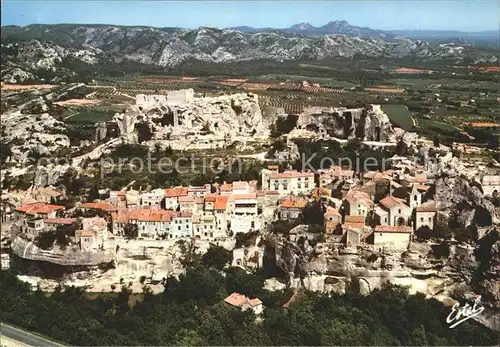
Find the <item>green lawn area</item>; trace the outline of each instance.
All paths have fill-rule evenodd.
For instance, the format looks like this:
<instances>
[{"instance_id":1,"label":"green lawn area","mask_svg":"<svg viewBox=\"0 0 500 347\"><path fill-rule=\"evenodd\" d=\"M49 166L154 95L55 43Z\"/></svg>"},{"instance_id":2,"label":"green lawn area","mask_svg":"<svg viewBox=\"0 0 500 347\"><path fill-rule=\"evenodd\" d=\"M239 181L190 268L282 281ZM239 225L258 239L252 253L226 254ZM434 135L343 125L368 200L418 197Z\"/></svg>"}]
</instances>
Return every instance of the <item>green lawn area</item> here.
<instances>
[{"instance_id":1,"label":"green lawn area","mask_svg":"<svg viewBox=\"0 0 500 347\"><path fill-rule=\"evenodd\" d=\"M382 109L388 116L391 121L398 126L407 131L412 129L413 125L413 121L411 117L411 113L410 112L405 105L395 104L389 104L387 105L382 105Z\"/></svg>"},{"instance_id":2,"label":"green lawn area","mask_svg":"<svg viewBox=\"0 0 500 347\"><path fill-rule=\"evenodd\" d=\"M74 123L89 123L102 122L107 121L112 119L112 115L100 110L92 109L83 109L74 115L66 119L67 122Z\"/></svg>"}]
</instances>

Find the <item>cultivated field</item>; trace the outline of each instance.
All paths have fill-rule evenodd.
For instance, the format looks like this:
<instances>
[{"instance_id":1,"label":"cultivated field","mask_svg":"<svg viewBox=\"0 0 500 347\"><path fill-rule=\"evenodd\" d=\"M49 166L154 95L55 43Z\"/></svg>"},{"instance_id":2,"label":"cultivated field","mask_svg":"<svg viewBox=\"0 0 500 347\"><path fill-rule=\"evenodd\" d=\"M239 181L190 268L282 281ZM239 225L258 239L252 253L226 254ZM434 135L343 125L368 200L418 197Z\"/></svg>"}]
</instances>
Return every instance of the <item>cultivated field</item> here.
<instances>
[{"instance_id":1,"label":"cultivated field","mask_svg":"<svg viewBox=\"0 0 500 347\"><path fill-rule=\"evenodd\" d=\"M382 105L382 109L388 116L391 121L399 127L405 130L410 130L413 128L414 124L411 113L405 105L391 104L386 105Z\"/></svg>"}]
</instances>

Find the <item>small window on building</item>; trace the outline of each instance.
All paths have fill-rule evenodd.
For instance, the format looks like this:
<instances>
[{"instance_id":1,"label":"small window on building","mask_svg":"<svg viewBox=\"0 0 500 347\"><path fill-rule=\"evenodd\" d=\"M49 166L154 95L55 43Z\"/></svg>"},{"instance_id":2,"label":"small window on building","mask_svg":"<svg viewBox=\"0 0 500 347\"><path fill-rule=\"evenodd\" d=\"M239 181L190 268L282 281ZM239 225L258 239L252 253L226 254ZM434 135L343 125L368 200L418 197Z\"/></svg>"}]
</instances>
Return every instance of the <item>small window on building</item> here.
<instances>
[{"instance_id":1,"label":"small window on building","mask_svg":"<svg viewBox=\"0 0 500 347\"><path fill-rule=\"evenodd\" d=\"M398 213L401 214L402 210L400 209L399 208Z\"/></svg>"}]
</instances>

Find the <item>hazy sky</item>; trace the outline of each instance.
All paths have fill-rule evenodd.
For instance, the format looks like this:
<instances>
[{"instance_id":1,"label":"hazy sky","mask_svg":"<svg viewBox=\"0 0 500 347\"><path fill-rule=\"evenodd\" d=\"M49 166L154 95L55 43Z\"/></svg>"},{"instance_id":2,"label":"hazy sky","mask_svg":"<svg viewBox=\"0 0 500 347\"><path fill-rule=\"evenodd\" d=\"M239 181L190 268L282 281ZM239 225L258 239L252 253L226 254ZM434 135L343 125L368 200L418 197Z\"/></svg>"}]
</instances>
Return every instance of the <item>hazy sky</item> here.
<instances>
[{"instance_id":1,"label":"hazy sky","mask_svg":"<svg viewBox=\"0 0 500 347\"><path fill-rule=\"evenodd\" d=\"M200 26L225 27L246 25L256 27L267 27L282 28L302 22L308 22L316 26L321 26L332 20L347 20L351 25L366 26L376 29L434 29L474 31L483 30L498 30L500 18L500 1L462 1L458 0L438 1L305 1L139 1L117 0L112 1L60 0L51 1L35 0L2 0L2 25L15 25L67 23L95 23L125 25L145 25L161 27L177 27L194 28Z\"/></svg>"}]
</instances>

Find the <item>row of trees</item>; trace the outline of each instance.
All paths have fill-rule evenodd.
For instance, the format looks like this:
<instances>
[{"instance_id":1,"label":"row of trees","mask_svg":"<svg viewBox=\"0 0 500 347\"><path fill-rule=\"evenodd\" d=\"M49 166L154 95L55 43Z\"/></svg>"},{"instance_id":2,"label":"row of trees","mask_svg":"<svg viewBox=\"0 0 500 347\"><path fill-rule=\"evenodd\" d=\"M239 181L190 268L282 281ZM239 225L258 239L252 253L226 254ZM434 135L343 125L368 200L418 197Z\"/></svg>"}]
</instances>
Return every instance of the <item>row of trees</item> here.
<instances>
[{"instance_id":1,"label":"row of trees","mask_svg":"<svg viewBox=\"0 0 500 347\"><path fill-rule=\"evenodd\" d=\"M188 270L177 279L168 277L163 295L153 295L146 286L142 295L133 295L125 285L118 294L89 297L84 290L72 287L57 289L51 296L39 291L32 292L27 284L20 282L12 271L0 272L1 306L0 320L52 337L62 342L75 345L495 345L500 335L470 320L450 330L445 320L450 310L435 300L427 300L424 295L411 296L402 288L390 286L375 291L369 296L360 296L350 291L345 295L328 295L304 292L284 310L282 306L293 294L289 291L269 292L263 289L264 277L259 273L249 274L238 268L227 268L230 254L214 247L202 257L190 257ZM253 312L243 312L224 303L223 299L232 292L239 292L250 297L260 297L266 308L261 321L255 319Z\"/></svg>"}]
</instances>

